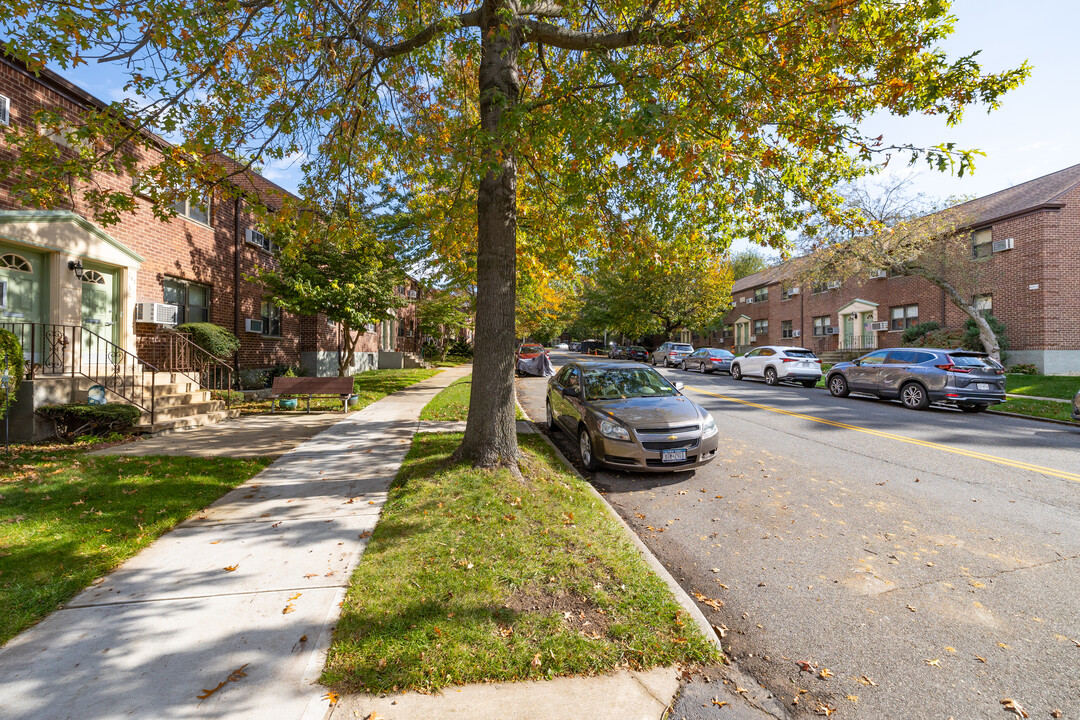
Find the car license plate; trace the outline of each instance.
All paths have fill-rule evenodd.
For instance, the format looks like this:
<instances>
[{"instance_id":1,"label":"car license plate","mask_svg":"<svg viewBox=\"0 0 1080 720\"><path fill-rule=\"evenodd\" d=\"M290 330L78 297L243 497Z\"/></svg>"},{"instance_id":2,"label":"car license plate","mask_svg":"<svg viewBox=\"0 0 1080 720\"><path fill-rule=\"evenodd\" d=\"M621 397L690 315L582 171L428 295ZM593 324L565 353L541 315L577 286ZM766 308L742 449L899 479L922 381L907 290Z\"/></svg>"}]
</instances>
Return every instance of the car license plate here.
<instances>
[{"instance_id":1,"label":"car license plate","mask_svg":"<svg viewBox=\"0 0 1080 720\"><path fill-rule=\"evenodd\" d=\"M991 387L989 383L977 383L976 386L978 390L988 391L992 388Z\"/></svg>"},{"instance_id":2,"label":"car license plate","mask_svg":"<svg viewBox=\"0 0 1080 720\"><path fill-rule=\"evenodd\" d=\"M686 458L686 449L674 449L670 450L662 450L662 462L666 463L677 462L685 462Z\"/></svg>"}]
</instances>

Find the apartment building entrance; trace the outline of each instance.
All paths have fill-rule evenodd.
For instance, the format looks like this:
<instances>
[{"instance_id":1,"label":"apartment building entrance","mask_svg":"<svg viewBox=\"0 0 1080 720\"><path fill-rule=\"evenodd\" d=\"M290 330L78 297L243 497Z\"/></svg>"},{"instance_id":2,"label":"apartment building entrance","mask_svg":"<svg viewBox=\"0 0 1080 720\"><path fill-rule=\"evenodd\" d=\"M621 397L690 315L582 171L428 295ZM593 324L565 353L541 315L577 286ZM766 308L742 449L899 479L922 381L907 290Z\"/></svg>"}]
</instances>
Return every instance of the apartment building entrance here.
<instances>
[{"instance_id":1,"label":"apartment building entrance","mask_svg":"<svg viewBox=\"0 0 1080 720\"><path fill-rule=\"evenodd\" d=\"M874 324L877 320L877 310L878 304L857 298L838 309L839 324L839 350L852 350L857 351L877 349L877 332L874 328Z\"/></svg>"}]
</instances>

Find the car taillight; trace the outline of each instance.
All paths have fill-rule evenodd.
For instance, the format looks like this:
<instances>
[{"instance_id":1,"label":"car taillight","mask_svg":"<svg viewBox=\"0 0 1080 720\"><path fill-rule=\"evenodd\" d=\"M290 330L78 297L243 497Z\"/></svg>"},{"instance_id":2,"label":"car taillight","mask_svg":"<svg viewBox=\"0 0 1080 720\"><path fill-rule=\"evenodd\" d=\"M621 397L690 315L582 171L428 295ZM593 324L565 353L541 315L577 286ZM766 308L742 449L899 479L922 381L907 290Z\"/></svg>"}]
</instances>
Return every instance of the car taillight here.
<instances>
[{"instance_id":1,"label":"car taillight","mask_svg":"<svg viewBox=\"0 0 1080 720\"><path fill-rule=\"evenodd\" d=\"M948 372L969 373L971 372L971 368L962 367L951 364L936 365L936 367L943 370Z\"/></svg>"},{"instance_id":2,"label":"car taillight","mask_svg":"<svg viewBox=\"0 0 1080 720\"><path fill-rule=\"evenodd\" d=\"M799 360L792 358L782 358L782 362L785 363L792 362L796 362Z\"/></svg>"}]
</instances>

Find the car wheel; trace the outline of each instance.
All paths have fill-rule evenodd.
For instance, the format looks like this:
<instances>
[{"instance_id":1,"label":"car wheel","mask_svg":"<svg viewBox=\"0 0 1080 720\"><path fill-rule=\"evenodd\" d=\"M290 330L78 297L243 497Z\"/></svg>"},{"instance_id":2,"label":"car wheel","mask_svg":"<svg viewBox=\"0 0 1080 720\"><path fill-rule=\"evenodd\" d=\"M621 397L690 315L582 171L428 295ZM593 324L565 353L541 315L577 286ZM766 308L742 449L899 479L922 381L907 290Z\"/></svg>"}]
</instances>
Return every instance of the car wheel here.
<instances>
[{"instance_id":1,"label":"car wheel","mask_svg":"<svg viewBox=\"0 0 1080 720\"><path fill-rule=\"evenodd\" d=\"M740 365L735 364L731 366L730 374L732 378L737 381L743 378Z\"/></svg>"},{"instance_id":2,"label":"car wheel","mask_svg":"<svg viewBox=\"0 0 1080 720\"><path fill-rule=\"evenodd\" d=\"M831 394L835 397L847 397L850 391L848 383L845 377L840 374L834 374L828 381L828 388Z\"/></svg>"},{"instance_id":3,"label":"car wheel","mask_svg":"<svg viewBox=\"0 0 1080 720\"><path fill-rule=\"evenodd\" d=\"M802 384L804 388L814 388L818 382L814 380L802 380Z\"/></svg>"},{"instance_id":4,"label":"car wheel","mask_svg":"<svg viewBox=\"0 0 1080 720\"><path fill-rule=\"evenodd\" d=\"M559 429L557 424L554 419L552 408L549 399L546 403L546 418L549 431L553 432Z\"/></svg>"},{"instance_id":5,"label":"car wheel","mask_svg":"<svg viewBox=\"0 0 1080 720\"><path fill-rule=\"evenodd\" d=\"M587 471L593 472L598 468L598 464L596 460L595 454L587 428L581 427L579 435L579 452L583 465Z\"/></svg>"},{"instance_id":6,"label":"car wheel","mask_svg":"<svg viewBox=\"0 0 1080 720\"><path fill-rule=\"evenodd\" d=\"M779 379L776 370L771 367L767 367L765 371L764 375L766 383L771 386L775 386L779 383Z\"/></svg>"},{"instance_id":7,"label":"car wheel","mask_svg":"<svg viewBox=\"0 0 1080 720\"><path fill-rule=\"evenodd\" d=\"M914 410L925 410L929 405L929 398L926 390L921 384L914 382L909 382L900 388L900 397L903 405L908 408Z\"/></svg>"},{"instance_id":8,"label":"car wheel","mask_svg":"<svg viewBox=\"0 0 1080 720\"><path fill-rule=\"evenodd\" d=\"M687 372L688 368L685 360L680 363L680 369Z\"/></svg>"},{"instance_id":9,"label":"car wheel","mask_svg":"<svg viewBox=\"0 0 1080 720\"><path fill-rule=\"evenodd\" d=\"M988 405L976 403L977 404L962 404L958 405L960 410L966 413L978 413L983 411L987 409Z\"/></svg>"},{"instance_id":10,"label":"car wheel","mask_svg":"<svg viewBox=\"0 0 1080 720\"><path fill-rule=\"evenodd\" d=\"M651 355L649 357L649 362L652 367L656 366L655 356Z\"/></svg>"}]
</instances>

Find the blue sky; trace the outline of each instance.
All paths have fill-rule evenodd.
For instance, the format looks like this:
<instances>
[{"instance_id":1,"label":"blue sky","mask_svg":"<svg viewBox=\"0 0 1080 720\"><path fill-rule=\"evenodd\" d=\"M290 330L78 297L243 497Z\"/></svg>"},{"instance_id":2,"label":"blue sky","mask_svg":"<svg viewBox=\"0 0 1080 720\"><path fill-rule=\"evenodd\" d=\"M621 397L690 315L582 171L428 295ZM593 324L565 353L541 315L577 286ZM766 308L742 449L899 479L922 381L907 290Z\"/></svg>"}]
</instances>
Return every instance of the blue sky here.
<instances>
[{"instance_id":1,"label":"blue sky","mask_svg":"<svg viewBox=\"0 0 1080 720\"><path fill-rule=\"evenodd\" d=\"M925 165L908 168L904 162L891 163L889 173L917 174L914 189L936 199L964 195L980 196L1000 190L1080 162L1080 102L1077 91L1076 29L1080 23L1080 4L1075 0L1036 0L1023 4L1001 0L954 0L952 11L958 19L956 31L944 47L953 58L980 48L979 62L988 70L995 71L1017 66L1027 59L1033 66L1033 74L1024 86L1005 97L1002 108L988 116L981 108L970 109L962 125L949 129L939 118L877 116L863 125L869 136L884 134L886 143L928 145L951 141L962 147L978 148L987 154L977 160L975 172L961 179L925 169ZM111 68L82 66L78 71L66 71L64 76L105 100L122 99L122 78ZM301 157L265 167L264 174L287 189L296 190Z\"/></svg>"}]
</instances>

